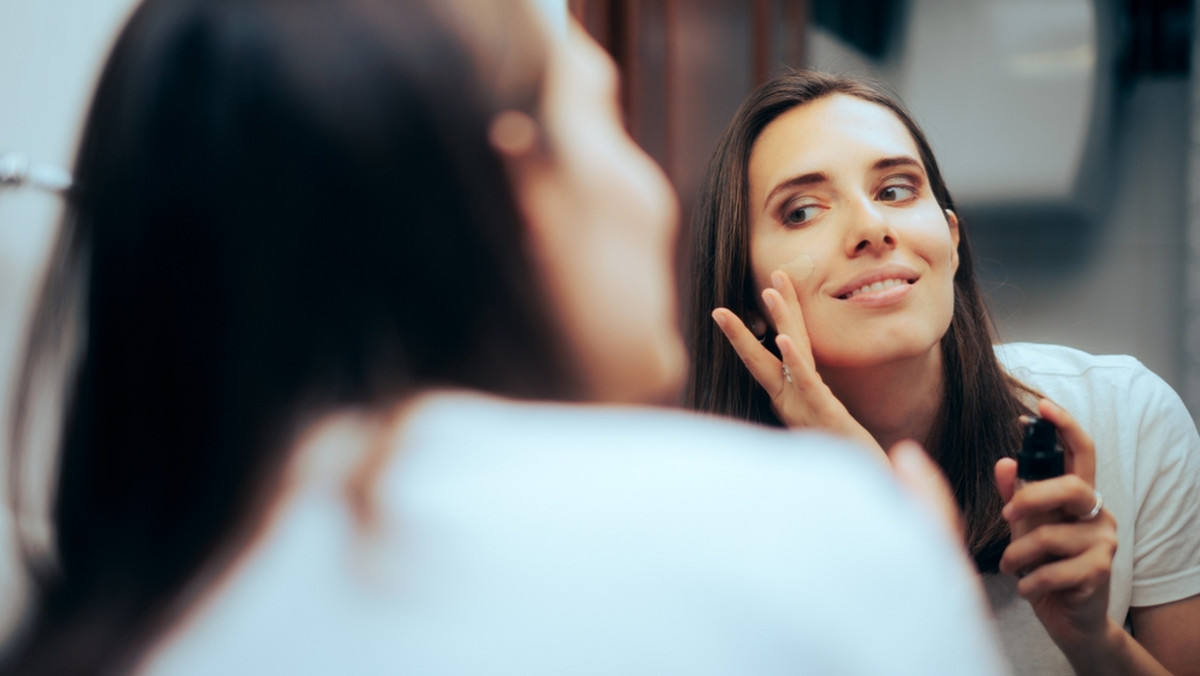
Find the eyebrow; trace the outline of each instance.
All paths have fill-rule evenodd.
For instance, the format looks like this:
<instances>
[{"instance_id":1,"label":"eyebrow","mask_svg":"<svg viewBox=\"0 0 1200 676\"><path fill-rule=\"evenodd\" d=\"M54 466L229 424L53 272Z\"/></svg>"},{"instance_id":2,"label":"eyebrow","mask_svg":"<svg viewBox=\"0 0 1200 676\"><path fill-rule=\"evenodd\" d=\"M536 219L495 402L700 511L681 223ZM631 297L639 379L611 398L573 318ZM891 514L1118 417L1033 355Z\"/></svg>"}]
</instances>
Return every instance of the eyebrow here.
<instances>
[{"instance_id":1,"label":"eyebrow","mask_svg":"<svg viewBox=\"0 0 1200 676\"><path fill-rule=\"evenodd\" d=\"M828 181L828 176L821 172L812 172L790 178L778 184L769 192L764 201L764 205L770 204L778 192L792 188L822 183ZM923 165L918 160L906 155L882 158L873 164L871 171L878 171L903 166L911 166L923 170Z\"/></svg>"},{"instance_id":2,"label":"eyebrow","mask_svg":"<svg viewBox=\"0 0 1200 676\"><path fill-rule=\"evenodd\" d=\"M887 169L899 166L913 166L921 169L923 166L919 161L909 156L904 155L885 158L878 161L873 165L872 170L878 170Z\"/></svg>"},{"instance_id":3,"label":"eyebrow","mask_svg":"<svg viewBox=\"0 0 1200 676\"><path fill-rule=\"evenodd\" d=\"M822 183L828 181L828 177L823 172L812 172L790 178L776 185L768 194L763 202L764 206L770 204L773 200L775 195L780 192L791 188Z\"/></svg>"}]
</instances>

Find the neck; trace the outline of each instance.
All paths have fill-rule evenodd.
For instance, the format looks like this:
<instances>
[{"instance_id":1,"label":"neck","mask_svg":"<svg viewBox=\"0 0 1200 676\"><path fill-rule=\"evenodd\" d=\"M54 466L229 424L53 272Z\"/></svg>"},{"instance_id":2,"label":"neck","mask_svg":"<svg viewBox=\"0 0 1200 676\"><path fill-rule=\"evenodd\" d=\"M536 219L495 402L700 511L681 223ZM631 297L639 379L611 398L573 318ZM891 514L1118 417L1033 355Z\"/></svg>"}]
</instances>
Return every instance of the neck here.
<instances>
[{"instance_id":1,"label":"neck","mask_svg":"<svg viewBox=\"0 0 1200 676\"><path fill-rule=\"evenodd\" d=\"M893 444L904 439L913 439L928 448L930 437L944 398L944 379L941 350L939 346L925 354L892 362L864 367L830 368L819 369L822 378L855 419L873 436L883 449L890 449Z\"/></svg>"}]
</instances>

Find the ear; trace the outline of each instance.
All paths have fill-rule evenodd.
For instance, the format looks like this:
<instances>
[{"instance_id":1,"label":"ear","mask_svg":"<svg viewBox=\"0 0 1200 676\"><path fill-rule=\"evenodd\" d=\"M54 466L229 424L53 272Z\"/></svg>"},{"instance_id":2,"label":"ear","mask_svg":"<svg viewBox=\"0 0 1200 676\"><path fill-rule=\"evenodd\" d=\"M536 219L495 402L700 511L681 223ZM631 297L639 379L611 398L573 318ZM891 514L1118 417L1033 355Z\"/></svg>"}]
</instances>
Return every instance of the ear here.
<instances>
[{"instance_id":1,"label":"ear","mask_svg":"<svg viewBox=\"0 0 1200 676\"><path fill-rule=\"evenodd\" d=\"M554 212L553 172L549 171L539 150L539 128L533 118L526 113L514 110L505 110L495 116L488 127L488 140L503 164L519 210L528 232L536 242L553 232L551 225L557 221L558 214Z\"/></svg>"},{"instance_id":2,"label":"ear","mask_svg":"<svg viewBox=\"0 0 1200 676\"><path fill-rule=\"evenodd\" d=\"M537 123L527 113L509 109L501 112L492 120L488 130L489 142L499 153L509 159L513 159L530 154L536 146L538 135Z\"/></svg>"},{"instance_id":3,"label":"ear","mask_svg":"<svg viewBox=\"0 0 1200 676\"><path fill-rule=\"evenodd\" d=\"M949 209L944 210L954 248L952 254L952 268L957 271L959 263L959 259L958 248L960 240L960 234L958 218L954 211Z\"/></svg>"}]
</instances>

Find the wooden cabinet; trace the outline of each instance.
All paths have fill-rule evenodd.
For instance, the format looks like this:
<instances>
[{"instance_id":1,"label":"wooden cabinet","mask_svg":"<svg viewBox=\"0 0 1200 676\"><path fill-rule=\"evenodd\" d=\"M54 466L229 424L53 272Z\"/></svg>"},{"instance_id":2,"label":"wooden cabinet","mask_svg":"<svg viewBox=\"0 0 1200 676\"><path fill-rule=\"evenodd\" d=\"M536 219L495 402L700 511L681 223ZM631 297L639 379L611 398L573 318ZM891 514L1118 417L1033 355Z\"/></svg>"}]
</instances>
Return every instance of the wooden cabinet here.
<instances>
[{"instance_id":1,"label":"wooden cabinet","mask_svg":"<svg viewBox=\"0 0 1200 676\"><path fill-rule=\"evenodd\" d=\"M678 190L687 222L715 142L746 95L759 83L785 69L804 65L803 36L809 7L806 0L569 0L570 10L615 59L621 75L621 101L630 133L663 167Z\"/></svg>"}]
</instances>

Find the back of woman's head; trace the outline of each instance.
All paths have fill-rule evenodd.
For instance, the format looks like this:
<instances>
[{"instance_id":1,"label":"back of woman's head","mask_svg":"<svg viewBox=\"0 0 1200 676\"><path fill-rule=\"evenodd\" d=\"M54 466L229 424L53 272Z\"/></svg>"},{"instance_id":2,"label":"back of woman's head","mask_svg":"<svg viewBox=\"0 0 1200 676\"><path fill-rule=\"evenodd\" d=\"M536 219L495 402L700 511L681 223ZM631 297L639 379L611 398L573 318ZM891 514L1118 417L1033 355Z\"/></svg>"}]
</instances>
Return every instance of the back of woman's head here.
<instances>
[{"instance_id":1,"label":"back of woman's head","mask_svg":"<svg viewBox=\"0 0 1200 676\"><path fill-rule=\"evenodd\" d=\"M468 44L445 5L413 0L146 0L120 34L101 77L87 118L64 222L32 333L17 418L27 422L32 386L74 315L81 345L65 389L58 476L52 504L58 568L41 581L40 611L26 630L30 639L11 661L22 673L92 671L130 657L174 597L258 505L299 424L333 406L378 407L427 386L469 387L518 396L571 396L573 385L524 240L523 230L501 160L488 144L488 127L499 110L511 107L534 114L539 101L542 59L537 34L518 2L494 15L510 24L493 45ZM26 447L22 426L14 435L17 446ZM501 44L512 53L483 53Z\"/></svg>"}]
</instances>

